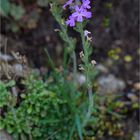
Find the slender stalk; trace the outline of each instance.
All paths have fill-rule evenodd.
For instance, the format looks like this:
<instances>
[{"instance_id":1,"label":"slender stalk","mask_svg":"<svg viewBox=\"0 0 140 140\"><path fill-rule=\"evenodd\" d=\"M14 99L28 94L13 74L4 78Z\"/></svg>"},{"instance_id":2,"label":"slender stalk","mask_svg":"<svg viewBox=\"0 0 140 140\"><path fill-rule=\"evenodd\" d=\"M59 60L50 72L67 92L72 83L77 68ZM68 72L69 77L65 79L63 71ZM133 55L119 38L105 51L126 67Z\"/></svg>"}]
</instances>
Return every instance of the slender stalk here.
<instances>
[{"instance_id":1,"label":"slender stalk","mask_svg":"<svg viewBox=\"0 0 140 140\"><path fill-rule=\"evenodd\" d=\"M87 48L90 46L86 44L85 35L84 37L84 32L82 24L80 24L79 29L82 41L83 48L85 57L85 63L84 61L85 65L86 70L85 68L86 82L87 90L88 92L89 104L87 112L83 122L83 127L84 127L90 118L92 113L93 103L93 96L92 91L91 82L89 74L90 72L88 64L89 64L89 55L87 51Z\"/></svg>"},{"instance_id":2,"label":"slender stalk","mask_svg":"<svg viewBox=\"0 0 140 140\"><path fill-rule=\"evenodd\" d=\"M76 55L75 51L72 52L73 66L73 79L76 84L77 71L77 62Z\"/></svg>"},{"instance_id":3,"label":"slender stalk","mask_svg":"<svg viewBox=\"0 0 140 140\"><path fill-rule=\"evenodd\" d=\"M62 21L62 15L61 10L57 4L52 1L53 4L51 6L51 11L53 15L58 23L60 27L61 31L59 32L61 37L66 44L67 44L68 48L68 49L65 50L64 59L64 60L63 64L66 69L67 66L67 59L69 54L72 53L73 53L73 52L75 48L75 42L73 38L72 40L72 38L68 36L67 27ZM71 57L76 60L74 55L73 54L74 57Z\"/></svg>"},{"instance_id":4,"label":"slender stalk","mask_svg":"<svg viewBox=\"0 0 140 140\"><path fill-rule=\"evenodd\" d=\"M60 27L65 37L65 41L68 43L68 47L72 50L72 54L73 68L73 79L76 84L76 80L77 68L77 63L76 54L74 50L75 46L76 45L72 42L71 41L69 37L68 38L67 28L65 27L61 24L60 23ZM66 60L68 56L68 53L66 48L65 52L66 51L64 55L65 55L64 58L65 56L64 64L65 68L67 65Z\"/></svg>"},{"instance_id":5,"label":"slender stalk","mask_svg":"<svg viewBox=\"0 0 140 140\"><path fill-rule=\"evenodd\" d=\"M91 116L92 112L93 104L94 104L93 99L92 88L88 88L88 93L89 103L88 110L84 119L83 123L83 127L86 125Z\"/></svg>"}]
</instances>

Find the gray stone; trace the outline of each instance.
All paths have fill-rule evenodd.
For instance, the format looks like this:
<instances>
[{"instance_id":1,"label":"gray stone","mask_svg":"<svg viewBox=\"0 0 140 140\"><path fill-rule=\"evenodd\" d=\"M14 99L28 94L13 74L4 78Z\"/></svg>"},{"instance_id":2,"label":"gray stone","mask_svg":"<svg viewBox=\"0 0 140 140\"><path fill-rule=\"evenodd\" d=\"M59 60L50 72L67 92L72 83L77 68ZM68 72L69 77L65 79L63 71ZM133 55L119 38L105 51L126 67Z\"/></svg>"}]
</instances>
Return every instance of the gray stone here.
<instances>
[{"instance_id":1,"label":"gray stone","mask_svg":"<svg viewBox=\"0 0 140 140\"><path fill-rule=\"evenodd\" d=\"M76 77L77 82L80 86L84 84L86 82L86 78L85 75L78 73Z\"/></svg>"},{"instance_id":2,"label":"gray stone","mask_svg":"<svg viewBox=\"0 0 140 140\"><path fill-rule=\"evenodd\" d=\"M140 140L140 131L136 131L135 133L134 131L134 136L136 140Z\"/></svg>"},{"instance_id":3,"label":"gray stone","mask_svg":"<svg viewBox=\"0 0 140 140\"><path fill-rule=\"evenodd\" d=\"M13 73L14 73L19 76L22 76L23 74L23 66L20 64L16 64L14 65L13 66Z\"/></svg>"},{"instance_id":4,"label":"gray stone","mask_svg":"<svg viewBox=\"0 0 140 140\"><path fill-rule=\"evenodd\" d=\"M0 62L4 62L2 61L7 62L14 60L13 59L13 57L9 55L0 53Z\"/></svg>"},{"instance_id":5,"label":"gray stone","mask_svg":"<svg viewBox=\"0 0 140 140\"><path fill-rule=\"evenodd\" d=\"M108 73L108 69L103 65L101 64L99 64L95 66L96 70L97 70L102 73Z\"/></svg>"},{"instance_id":6,"label":"gray stone","mask_svg":"<svg viewBox=\"0 0 140 140\"><path fill-rule=\"evenodd\" d=\"M123 90L125 87L126 86L124 81L121 80L115 77L114 75L110 74L108 75L104 75L98 78L97 81L99 87L99 91L97 91L101 94L112 93L116 93Z\"/></svg>"},{"instance_id":7,"label":"gray stone","mask_svg":"<svg viewBox=\"0 0 140 140\"><path fill-rule=\"evenodd\" d=\"M12 140L12 138L5 130L1 130L0 133L0 140Z\"/></svg>"}]
</instances>

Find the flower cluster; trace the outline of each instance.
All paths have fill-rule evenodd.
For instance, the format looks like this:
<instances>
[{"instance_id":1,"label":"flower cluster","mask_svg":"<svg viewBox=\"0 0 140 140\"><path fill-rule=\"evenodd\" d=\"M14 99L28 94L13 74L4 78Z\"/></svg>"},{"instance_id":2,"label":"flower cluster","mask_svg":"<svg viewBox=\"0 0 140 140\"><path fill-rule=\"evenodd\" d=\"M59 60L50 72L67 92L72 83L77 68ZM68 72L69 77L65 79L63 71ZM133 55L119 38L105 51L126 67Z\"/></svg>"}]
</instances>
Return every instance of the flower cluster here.
<instances>
[{"instance_id":1,"label":"flower cluster","mask_svg":"<svg viewBox=\"0 0 140 140\"><path fill-rule=\"evenodd\" d=\"M66 24L70 26L71 27L75 26L76 22L84 22L82 21L86 18L87 19L91 18L92 14L89 10L91 8L90 4L90 0L68 0L64 6L63 5L64 10L68 5L69 7L69 8L72 12L72 14L71 14L66 22Z\"/></svg>"}]
</instances>

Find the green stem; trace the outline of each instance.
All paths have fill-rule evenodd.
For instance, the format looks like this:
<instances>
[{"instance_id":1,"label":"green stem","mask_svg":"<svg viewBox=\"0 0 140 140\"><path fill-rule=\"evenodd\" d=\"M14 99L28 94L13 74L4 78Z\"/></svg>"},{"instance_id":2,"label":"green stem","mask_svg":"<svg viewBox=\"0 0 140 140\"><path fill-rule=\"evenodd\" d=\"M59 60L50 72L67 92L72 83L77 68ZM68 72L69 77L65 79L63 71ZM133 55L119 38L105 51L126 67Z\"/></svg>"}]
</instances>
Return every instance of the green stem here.
<instances>
[{"instance_id":1,"label":"green stem","mask_svg":"<svg viewBox=\"0 0 140 140\"><path fill-rule=\"evenodd\" d=\"M85 68L86 82L86 84L88 92L89 102L88 110L84 119L83 123L83 127L85 126L90 118L92 113L93 103L93 96L92 91L91 82L89 74L90 72L89 67L88 63L89 65L89 55L87 50L89 46L88 45L86 42L84 34L84 32L82 24L80 24L79 29L82 41L83 48L85 57L85 61L84 62L86 70Z\"/></svg>"},{"instance_id":2,"label":"green stem","mask_svg":"<svg viewBox=\"0 0 140 140\"><path fill-rule=\"evenodd\" d=\"M67 65L68 55L68 51L66 49L68 48L64 48L64 52L63 61L63 65L64 69L65 69Z\"/></svg>"},{"instance_id":3,"label":"green stem","mask_svg":"<svg viewBox=\"0 0 140 140\"><path fill-rule=\"evenodd\" d=\"M77 68L77 63L76 54L74 50L75 46L73 45L76 45L72 42L71 41L70 37L69 37L67 32L67 28L62 25L59 23L60 25L60 27L65 37L66 44L67 42L69 47L72 51L72 55L73 65L73 79L76 84L76 80ZM67 66L67 62L65 61L67 61L68 53L67 49L65 49L64 58L65 58L64 61L64 66L66 67Z\"/></svg>"},{"instance_id":4,"label":"green stem","mask_svg":"<svg viewBox=\"0 0 140 140\"><path fill-rule=\"evenodd\" d=\"M74 50L72 53L73 65L73 79L76 84L77 69L77 63L76 54Z\"/></svg>"},{"instance_id":5,"label":"green stem","mask_svg":"<svg viewBox=\"0 0 140 140\"><path fill-rule=\"evenodd\" d=\"M61 30L60 35L64 42L66 42L66 43L69 48L65 50L64 59L64 63L63 61L64 68L66 68L68 64L67 65L67 60L69 53L72 53L73 52L75 47L75 42L73 38L72 40L72 38L68 36L67 27L66 25L62 23L62 14L61 9L57 4L57 3L52 1L53 4L51 8L52 15L54 16L59 25Z\"/></svg>"},{"instance_id":6,"label":"green stem","mask_svg":"<svg viewBox=\"0 0 140 140\"><path fill-rule=\"evenodd\" d=\"M83 127L86 125L91 116L92 112L93 104L94 104L93 99L92 88L88 88L88 93L89 103L88 110L84 119L83 123Z\"/></svg>"}]
</instances>

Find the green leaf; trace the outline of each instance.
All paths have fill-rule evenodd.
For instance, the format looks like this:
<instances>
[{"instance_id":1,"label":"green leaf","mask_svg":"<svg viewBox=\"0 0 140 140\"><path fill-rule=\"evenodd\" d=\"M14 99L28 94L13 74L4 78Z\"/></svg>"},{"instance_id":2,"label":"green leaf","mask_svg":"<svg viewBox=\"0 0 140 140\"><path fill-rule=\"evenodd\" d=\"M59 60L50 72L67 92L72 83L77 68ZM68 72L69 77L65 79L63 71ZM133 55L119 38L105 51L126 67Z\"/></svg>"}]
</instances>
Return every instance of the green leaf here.
<instances>
[{"instance_id":1,"label":"green leaf","mask_svg":"<svg viewBox=\"0 0 140 140\"><path fill-rule=\"evenodd\" d=\"M68 140L71 140L73 136L75 129L75 124L74 124L70 131L70 134Z\"/></svg>"},{"instance_id":2,"label":"green leaf","mask_svg":"<svg viewBox=\"0 0 140 140\"><path fill-rule=\"evenodd\" d=\"M27 110L28 113L30 114L32 111L32 107L30 106Z\"/></svg>"},{"instance_id":3,"label":"green leaf","mask_svg":"<svg viewBox=\"0 0 140 140\"><path fill-rule=\"evenodd\" d=\"M14 130L9 126L7 128L8 133L11 134Z\"/></svg>"},{"instance_id":4,"label":"green leaf","mask_svg":"<svg viewBox=\"0 0 140 140\"><path fill-rule=\"evenodd\" d=\"M26 98L26 94L21 94L21 96L20 94L21 98L24 98L22 99Z\"/></svg>"},{"instance_id":5,"label":"green leaf","mask_svg":"<svg viewBox=\"0 0 140 140\"><path fill-rule=\"evenodd\" d=\"M48 61L52 69L55 70L55 65L47 49L45 49L46 54L48 58Z\"/></svg>"},{"instance_id":6,"label":"green leaf","mask_svg":"<svg viewBox=\"0 0 140 140\"><path fill-rule=\"evenodd\" d=\"M131 62L132 60L132 56L128 55L124 56L125 63L126 62Z\"/></svg>"},{"instance_id":7,"label":"green leaf","mask_svg":"<svg viewBox=\"0 0 140 140\"><path fill-rule=\"evenodd\" d=\"M15 82L16 81L13 80L9 81L6 85L6 87L13 87L15 84Z\"/></svg>"},{"instance_id":8,"label":"green leaf","mask_svg":"<svg viewBox=\"0 0 140 140\"><path fill-rule=\"evenodd\" d=\"M17 24L18 23L12 23L11 26L12 33L13 32L15 33L18 32L20 28L19 27Z\"/></svg>"},{"instance_id":9,"label":"green leaf","mask_svg":"<svg viewBox=\"0 0 140 140\"><path fill-rule=\"evenodd\" d=\"M1 0L0 3L0 14L4 16L7 16L9 14L10 10L10 5L9 0Z\"/></svg>"},{"instance_id":10,"label":"green leaf","mask_svg":"<svg viewBox=\"0 0 140 140\"><path fill-rule=\"evenodd\" d=\"M77 113L75 119L78 133L80 140L83 140L82 132L82 128L79 115Z\"/></svg>"},{"instance_id":11,"label":"green leaf","mask_svg":"<svg viewBox=\"0 0 140 140\"><path fill-rule=\"evenodd\" d=\"M2 124L0 121L0 130L4 129L5 126L3 122Z\"/></svg>"},{"instance_id":12,"label":"green leaf","mask_svg":"<svg viewBox=\"0 0 140 140\"><path fill-rule=\"evenodd\" d=\"M16 4L11 4L11 8L10 11L11 17L12 15L15 19L16 20L22 19L20 18L24 15L25 11L23 7L15 5Z\"/></svg>"},{"instance_id":13,"label":"green leaf","mask_svg":"<svg viewBox=\"0 0 140 140\"><path fill-rule=\"evenodd\" d=\"M48 0L37 0L37 4L42 7L47 7L48 5Z\"/></svg>"}]
</instances>

